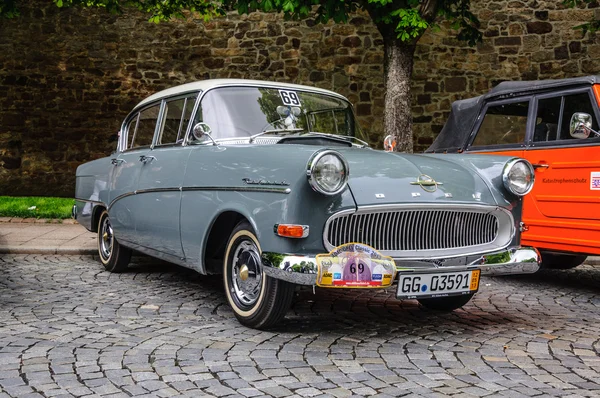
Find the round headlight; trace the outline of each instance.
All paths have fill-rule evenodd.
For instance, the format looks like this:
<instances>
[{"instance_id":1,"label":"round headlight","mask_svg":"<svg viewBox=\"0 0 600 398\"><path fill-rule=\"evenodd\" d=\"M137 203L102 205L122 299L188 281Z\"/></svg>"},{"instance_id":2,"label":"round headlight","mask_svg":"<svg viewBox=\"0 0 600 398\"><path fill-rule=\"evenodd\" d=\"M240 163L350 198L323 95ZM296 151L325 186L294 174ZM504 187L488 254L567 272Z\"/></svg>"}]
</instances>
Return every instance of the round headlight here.
<instances>
[{"instance_id":1,"label":"round headlight","mask_svg":"<svg viewBox=\"0 0 600 398\"><path fill-rule=\"evenodd\" d=\"M345 159L338 152L331 150L324 150L315 153L309 161L307 167L307 174L309 183L314 190L325 195L335 195L341 192L346 188L349 171L349 166Z\"/></svg>"},{"instance_id":2,"label":"round headlight","mask_svg":"<svg viewBox=\"0 0 600 398\"><path fill-rule=\"evenodd\" d=\"M523 196L530 192L533 187L535 176L533 167L527 160L521 159L511 159L505 166L503 172L503 179L504 185L512 194L519 196Z\"/></svg>"}]
</instances>

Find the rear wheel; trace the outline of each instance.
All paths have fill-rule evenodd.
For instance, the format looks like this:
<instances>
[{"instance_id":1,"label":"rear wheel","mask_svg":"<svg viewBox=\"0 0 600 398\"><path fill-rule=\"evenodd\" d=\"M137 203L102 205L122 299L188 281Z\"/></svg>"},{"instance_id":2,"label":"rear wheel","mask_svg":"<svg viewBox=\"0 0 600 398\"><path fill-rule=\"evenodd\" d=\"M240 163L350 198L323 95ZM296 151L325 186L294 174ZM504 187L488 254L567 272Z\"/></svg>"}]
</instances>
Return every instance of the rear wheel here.
<instances>
[{"instance_id":1,"label":"rear wheel","mask_svg":"<svg viewBox=\"0 0 600 398\"><path fill-rule=\"evenodd\" d=\"M586 260L587 256L583 255L556 254L553 253L541 252L542 262L541 264L542 268L551 269L570 269L582 264Z\"/></svg>"},{"instance_id":2,"label":"rear wheel","mask_svg":"<svg viewBox=\"0 0 600 398\"><path fill-rule=\"evenodd\" d=\"M99 257L106 270L110 272L122 272L126 270L130 261L132 250L119 244L114 235L108 212L109 211L104 210L101 215L99 220L97 237Z\"/></svg>"},{"instance_id":3,"label":"rear wheel","mask_svg":"<svg viewBox=\"0 0 600 398\"><path fill-rule=\"evenodd\" d=\"M474 295L474 294L469 294L457 296L418 299L418 302L423 306L429 309L448 312L452 311L456 309L460 308L468 303Z\"/></svg>"},{"instance_id":4,"label":"rear wheel","mask_svg":"<svg viewBox=\"0 0 600 398\"><path fill-rule=\"evenodd\" d=\"M262 272L260 245L249 222L243 221L235 227L227 243L224 262L224 282L227 299L240 323L246 326L258 329L264 329L274 325L284 317L291 304L295 288L293 284L280 280L272 278Z\"/></svg>"}]
</instances>

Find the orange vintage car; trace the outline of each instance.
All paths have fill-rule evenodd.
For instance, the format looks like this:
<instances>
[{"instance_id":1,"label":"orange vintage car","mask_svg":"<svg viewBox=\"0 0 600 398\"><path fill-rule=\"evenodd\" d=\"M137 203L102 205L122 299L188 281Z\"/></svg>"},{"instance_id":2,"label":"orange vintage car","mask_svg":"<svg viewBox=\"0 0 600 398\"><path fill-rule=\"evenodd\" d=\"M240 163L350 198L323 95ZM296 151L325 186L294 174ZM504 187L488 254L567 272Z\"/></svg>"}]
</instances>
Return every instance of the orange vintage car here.
<instances>
[{"instance_id":1,"label":"orange vintage car","mask_svg":"<svg viewBox=\"0 0 600 398\"><path fill-rule=\"evenodd\" d=\"M549 268L572 268L582 263L588 255L600 255L600 136L598 122L600 115L600 75L556 80L503 82L484 95L454 102L449 118L439 135L426 153L483 153L521 157L529 160L535 169L536 182L531 192L524 197L522 232L522 244L536 247L542 253L542 266Z\"/></svg>"}]
</instances>

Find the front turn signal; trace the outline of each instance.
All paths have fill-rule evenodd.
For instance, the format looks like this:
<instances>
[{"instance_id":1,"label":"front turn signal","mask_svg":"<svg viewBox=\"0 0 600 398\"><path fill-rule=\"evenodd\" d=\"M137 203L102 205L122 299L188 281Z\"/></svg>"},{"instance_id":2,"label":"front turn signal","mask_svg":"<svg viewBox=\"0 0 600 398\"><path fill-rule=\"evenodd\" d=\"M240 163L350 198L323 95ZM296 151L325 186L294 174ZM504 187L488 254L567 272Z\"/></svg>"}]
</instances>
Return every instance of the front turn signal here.
<instances>
[{"instance_id":1,"label":"front turn signal","mask_svg":"<svg viewBox=\"0 0 600 398\"><path fill-rule=\"evenodd\" d=\"M309 226L305 225L287 224L276 224L274 227L274 231L278 236L292 238L306 238L309 234Z\"/></svg>"}]
</instances>

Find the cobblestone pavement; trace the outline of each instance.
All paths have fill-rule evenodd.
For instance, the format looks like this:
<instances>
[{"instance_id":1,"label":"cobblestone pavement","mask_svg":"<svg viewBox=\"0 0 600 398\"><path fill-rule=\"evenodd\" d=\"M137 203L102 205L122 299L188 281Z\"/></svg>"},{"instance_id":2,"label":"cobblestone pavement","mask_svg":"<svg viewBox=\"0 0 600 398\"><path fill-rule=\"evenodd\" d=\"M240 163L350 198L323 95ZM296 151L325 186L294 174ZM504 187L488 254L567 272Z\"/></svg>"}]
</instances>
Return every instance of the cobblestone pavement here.
<instances>
[{"instance_id":1,"label":"cobblestone pavement","mask_svg":"<svg viewBox=\"0 0 600 398\"><path fill-rule=\"evenodd\" d=\"M131 396L234 396L418 396L600 396L600 266L584 266L568 271L544 271L536 275L482 279L481 290L465 308L445 315L422 309L413 301L396 301L393 291L335 291L306 289L299 291L292 309L280 327L266 333L239 326L224 299L220 278L203 277L184 269L149 259L137 258L131 271L121 275L105 273L94 258L29 255L5 255L0 257L0 397Z\"/></svg>"}]
</instances>

